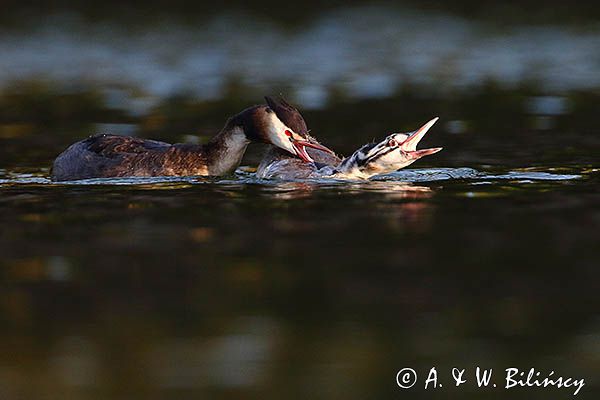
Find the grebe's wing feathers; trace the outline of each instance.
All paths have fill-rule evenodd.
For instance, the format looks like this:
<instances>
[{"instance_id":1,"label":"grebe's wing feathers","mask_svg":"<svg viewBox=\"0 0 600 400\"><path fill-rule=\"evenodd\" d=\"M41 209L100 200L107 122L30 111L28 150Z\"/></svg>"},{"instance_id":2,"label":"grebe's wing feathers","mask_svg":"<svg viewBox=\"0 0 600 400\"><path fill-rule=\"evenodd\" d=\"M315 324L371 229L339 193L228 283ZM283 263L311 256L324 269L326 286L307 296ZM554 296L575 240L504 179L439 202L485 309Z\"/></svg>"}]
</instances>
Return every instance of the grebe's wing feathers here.
<instances>
[{"instance_id":1,"label":"grebe's wing feathers","mask_svg":"<svg viewBox=\"0 0 600 400\"><path fill-rule=\"evenodd\" d=\"M332 166L337 166L342 160L342 158L336 155L316 149L311 148L307 148L307 151L312 159L316 162L314 163L325 164Z\"/></svg>"},{"instance_id":2,"label":"grebe's wing feathers","mask_svg":"<svg viewBox=\"0 0 600 400\"><path fill-rule=\"evenodd\" d=\"M87 150L100 156L113 158L120 155L145 153L149 151L167 151L172 145L163 142L124 136L105 134L91 136L83 142Z\"/></svg>"},{"instance_id":3,"label":"grebe's wing feathers","mask_svg":"<svg viewBox=\"0 0 600 400\"><path fill-rule=\"evenodd\" d=\"M316 164L305 162L299 158L285 155L281 157L273 151L271 151L260 164L256 172L256 176L261 179L277 179L288 180L307 179L312 177L318 170Z\"/></svg>"}]
</instances>

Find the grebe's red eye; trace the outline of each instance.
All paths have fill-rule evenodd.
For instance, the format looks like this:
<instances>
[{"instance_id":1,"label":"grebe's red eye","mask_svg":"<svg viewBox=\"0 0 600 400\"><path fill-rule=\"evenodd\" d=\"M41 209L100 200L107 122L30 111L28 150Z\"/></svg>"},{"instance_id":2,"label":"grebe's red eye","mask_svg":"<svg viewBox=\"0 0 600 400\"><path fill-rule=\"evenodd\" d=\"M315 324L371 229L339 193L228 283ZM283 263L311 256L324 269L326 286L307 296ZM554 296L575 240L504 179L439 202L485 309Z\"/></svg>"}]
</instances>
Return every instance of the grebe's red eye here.
<instances>
[{"instance_id":1,"label":"grebe's red eye","mask_svg":"<svg viewBox=\"0 0 600 400\"><path fill-rule=\"evenodd\" d=\"M285 130L284 133L286 136L291 137L292 137L292 132L289 130Z\"/></svg>"},{"instance_id":2,"label":"grebe's red eye","mask_svg":"<svg viewBox=\"0 0 600 400\"><path fill-rule=\"evenodd\" d=\"M396 144L398 144L396 140L392 139L390 139L387 144L388 147L394 147L398 145Z\"/></svg>"}]
</instances>

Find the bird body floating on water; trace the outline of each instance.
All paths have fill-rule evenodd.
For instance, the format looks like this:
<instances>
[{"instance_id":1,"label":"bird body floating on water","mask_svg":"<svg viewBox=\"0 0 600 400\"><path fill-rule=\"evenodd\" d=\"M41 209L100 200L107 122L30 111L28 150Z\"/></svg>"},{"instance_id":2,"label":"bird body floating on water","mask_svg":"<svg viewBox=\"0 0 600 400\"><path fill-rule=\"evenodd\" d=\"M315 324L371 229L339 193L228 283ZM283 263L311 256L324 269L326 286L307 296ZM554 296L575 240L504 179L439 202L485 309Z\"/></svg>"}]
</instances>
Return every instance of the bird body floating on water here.
<instances>
[{"instance_id":1,"label":"bird body floating on water","mask_svg":"<svg viewBox=\"0 0 600 400\"><path fill-rule=\"evenodd\" d=\"M71 145L54 160L50 177L55 181L77 180L94 178L167 176L224 175L232 173L239 165L247 147L250 142L261 142L271 144L289 153L297 159L312 162L304 147L310 147L327 153L332 151L325 147L310 141L281 121L273 110L268 105L258 105L246 109L229 119L223 129L206 144L202 145L184 144L171 144L163 142L132 137L107 134L95 135Z\"/></svg>"}]
</instances>

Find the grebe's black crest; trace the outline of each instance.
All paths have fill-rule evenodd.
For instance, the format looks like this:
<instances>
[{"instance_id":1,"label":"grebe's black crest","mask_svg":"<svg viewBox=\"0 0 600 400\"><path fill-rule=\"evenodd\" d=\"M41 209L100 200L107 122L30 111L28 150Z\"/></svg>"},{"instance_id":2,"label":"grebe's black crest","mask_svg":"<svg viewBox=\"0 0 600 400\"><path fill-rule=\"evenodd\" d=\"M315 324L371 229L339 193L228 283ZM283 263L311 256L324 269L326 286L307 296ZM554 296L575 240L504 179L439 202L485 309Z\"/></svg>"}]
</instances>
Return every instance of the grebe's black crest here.
<instances>
[{"instance_id":1,"label":"grebe's black crest","mask_svg":"<svg viewBox=\"0 0 600 400\"><path fill-rule=\"evenodd\" d=\"M275 112L278 118L295 132L305 137L308 135L308 129L304 119L298 110L281 97L277 98L269 96L265 96L265 99L270 108Z\"/></svg>"},{"instance_id":2,"label":"grebe's black crest","mask_svg":"<svg viewBox=\"0 0 600 400\"><path fill-rule=\"evenodd\" d=\"M340 161L333 151L320 144L319 141L310 135L305 121L298 109L293 106L280 96L276 97L270 96L265 96L265 100L270 108L274 112L278 119L304 139L303 148L299 149L296 155L309 163L317 162L318 163L336 163ZM272 148L265 157L260 165L279 159L285 158L288 156L277 149ZM295 158L292 156L293 163Z\"/></svg>"}]
</instances>

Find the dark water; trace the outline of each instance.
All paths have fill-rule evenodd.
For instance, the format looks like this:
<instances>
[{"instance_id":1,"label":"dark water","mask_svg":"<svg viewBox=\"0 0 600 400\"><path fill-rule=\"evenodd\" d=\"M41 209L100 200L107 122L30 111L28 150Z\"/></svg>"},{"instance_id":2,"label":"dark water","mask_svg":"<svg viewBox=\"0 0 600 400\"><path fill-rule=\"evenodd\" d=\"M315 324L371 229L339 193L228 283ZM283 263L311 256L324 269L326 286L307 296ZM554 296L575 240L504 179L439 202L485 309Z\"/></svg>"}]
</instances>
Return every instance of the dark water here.
<instances>
[{"instance_id":1,"label":"dark water","mask_svg":"<svg viewBox=\"0 0 600 400\"><path fill-rule=\"evenodd\" d=\"M586 379L577 398L597 398L600 391L600 199L599 58L593 55L600 38L596 14L575 7L562 24L546 14L531 16L542 23L491 21L484 5L479 19L431 3L428 9L381 6L312 8L290 27L280 17L228 10L189 20L153 12L131 26L98 10L37 16L26 25L15 18L29 13L13 6L14 18L0 32L0 399L256 398L260 399L448 397L471 398L572 398L574 389L502 389L504 368L515 367ZM220 178L90 180L53 185L47 178L52 159L70 143L95 132L114 132L171 141L203 142L221 127L228 116L261 100L262 95L281 92L301 106L312 133L344 155L392 131L411 131L436 115L442 118L423 141L422 147L444 146L444 150L400 172L366 182L315 181L283 182L257 180L252 173L265 149L253 144L236 175ZM478 388L473 379L475 367L493 368L499 388ZM395 382L397 371L414 367L420 378L414 389L401 390ZM425 376L434 365L444 388L424 390ZM450 370L465 367L468 383L455 389Z\"/></svg>"},{"instance_id":2,"label":"dark water","mask_svg":"<svg viewBox=\"0 0 600 400\"><path fill-rule=\"evenodd\" d=\"M3 173L0 181L1 203L2 302L3 390L11 397L37 397L47 393L67 394L79 398L146 394L152 397L183 395L318 398L400 397L401 393L394 380L396 371L408 365L422 372L435 365L450 386L450 367L501 369L514 366L586 377L585 396L597 390L598 356L598 171L580 167L485 172L467 168L406 170L377 181L361 183L326 182L282 183L259 181L246 171L227 179L100 180L60 185L48 183L44 173ZM563 398L572 395L556 388L548 392L523 390L508 393L513 397ZM490 393L470 386L465 390L447 389L463 397L485 397ZM418 388L411 395L432 395Z\"/></svg>"}]
</instances>

